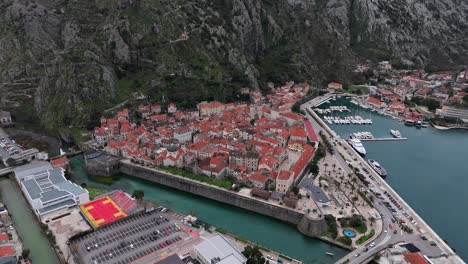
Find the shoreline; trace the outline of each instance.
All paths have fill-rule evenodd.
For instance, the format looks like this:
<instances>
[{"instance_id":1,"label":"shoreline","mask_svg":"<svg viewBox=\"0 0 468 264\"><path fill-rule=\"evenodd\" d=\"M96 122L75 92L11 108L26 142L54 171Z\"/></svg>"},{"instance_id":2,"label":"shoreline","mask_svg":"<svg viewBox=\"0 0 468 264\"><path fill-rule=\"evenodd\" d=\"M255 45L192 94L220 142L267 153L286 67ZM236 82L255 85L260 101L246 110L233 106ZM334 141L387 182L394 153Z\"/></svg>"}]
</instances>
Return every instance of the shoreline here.
<instances>
[{"instance_id":1,"label":"shoreline","mask_svg":"<svg viewBox=\"0 0 468 264\"><path fill-rule=\"evenodd\" d=\"M435 128L435 129L443 131L446 130L468 130L468 127L448 127L444 126L436 125L433 123L430 124Z\"/></svg>"},{"instance_id":2,"label":"shoreline","mask_svg":"<svg viewBox=\"0 0 468 264\"><path fill-rule=\"evenodd\" d=\"M408 205L406 201L384 180L378 177L377 178L379 183L387 188L394 196L398 198L401 202L408 210L428 232L431 233L435 240L440 243L445 250L444 254L455 259L459 263L465 263L458 254L456 254L452 248L433 230L431 226L426 223L422 217L417 214L412 207ZM306 108L307 113L323 128L328 132L330 136L335 138L338 141L342 140L339 135L324 122L313 110ZM355 155L361 162L366 163L364 158L357 154L354 149L350 147L351 150ZM439 127L443 130L447 130L452 128L443 129L443 127ZM392 117L388 115L380 114L384 116ZM358 106L363 107L359 103ZM346 255L342 260L346 258ZM348 143L345 141L346 145Z\"/></svg>"}]
</instances>

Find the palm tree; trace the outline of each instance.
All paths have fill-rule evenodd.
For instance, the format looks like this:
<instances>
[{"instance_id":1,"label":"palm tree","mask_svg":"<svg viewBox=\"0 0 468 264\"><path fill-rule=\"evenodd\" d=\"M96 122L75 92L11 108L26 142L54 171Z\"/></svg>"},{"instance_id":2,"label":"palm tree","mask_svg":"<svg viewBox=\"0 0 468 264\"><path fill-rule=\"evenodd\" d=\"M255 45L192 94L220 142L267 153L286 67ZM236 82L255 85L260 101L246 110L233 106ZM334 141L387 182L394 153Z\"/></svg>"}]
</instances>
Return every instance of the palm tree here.
<instances>
[{"instance_id":1,"label":"palm tree","mask_svg":"<svg viewBox=\"0 0 468 264\"><path fill-rule=\"evenodd\" d=\"M370 217L369 219L371 223L371 226L373 226L376 221L377 220L373 217Z\"/></svg>"},{"instance_id":2,"label":"palm tree","mask_svg":"<svg viewBox=\"0 0 468 264\"><path fill-rule=\"evenodd\" d=\"M356 185L357 180L356 176L355 178L354 176L351 180L353 183L353 187L354 185L355 183Z\"/></svg>"},{"instance_id":3,"label":"palm tree","mask_svg":"<svg viewBox=\"0 0 468 264\"><path fill-rule=\"evenodd\" d=\"M338 169L340 176L342 172L342 168L340 166Z\"/></svg>"},{"instance_id":4,"label":"palm tree","mask_svg":"<svg viewBox=\"0 0 468 264\"><path fill-rule=\"evenodd\" d=\"M333 172L335 172L336 166L336 164L334 164L332 165L333 169Z\"/></svg>"},{"instance_id":5,"label":"palm tree","mask_svg":"<svg viewBox=\"0 0 468 264\"><path fill-rule=\"evenodd\" d=\"M325 169L325 173L327 171L327 167L330 165L327 163L324 164Z\"/></svg>"}]
</instances>

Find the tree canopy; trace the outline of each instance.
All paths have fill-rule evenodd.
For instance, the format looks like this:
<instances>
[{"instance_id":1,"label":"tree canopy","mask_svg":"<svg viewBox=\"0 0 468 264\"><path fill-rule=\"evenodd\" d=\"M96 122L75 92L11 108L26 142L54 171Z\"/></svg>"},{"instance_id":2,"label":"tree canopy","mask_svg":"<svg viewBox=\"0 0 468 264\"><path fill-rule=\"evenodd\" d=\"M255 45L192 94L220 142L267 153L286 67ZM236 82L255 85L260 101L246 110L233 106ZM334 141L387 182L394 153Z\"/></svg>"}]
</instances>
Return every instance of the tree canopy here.
<instances>
[{"instance_id":1,"label":"tree canopy","mask_svg":"<svg viewBox=\"0 0 468 264\"><path fill-rule=\"evenodd\" d=\"M245 247L244 251L242 253L247 259L247 264L264 264L267 262L266 261L258 246L253 246L253 247L249 245L250 246Z\"/></svg>"},{"instance_id":2,"label":"tree canopy","mask_svg":"<svg viewBox=\"0 0 468 264\"><path fill-rule=\"evenodd\" d=\"M144 191L142 190L135 190L133 193L132 197L138 200L142 200L144 196Z\"/></svg>"}]
</instances>

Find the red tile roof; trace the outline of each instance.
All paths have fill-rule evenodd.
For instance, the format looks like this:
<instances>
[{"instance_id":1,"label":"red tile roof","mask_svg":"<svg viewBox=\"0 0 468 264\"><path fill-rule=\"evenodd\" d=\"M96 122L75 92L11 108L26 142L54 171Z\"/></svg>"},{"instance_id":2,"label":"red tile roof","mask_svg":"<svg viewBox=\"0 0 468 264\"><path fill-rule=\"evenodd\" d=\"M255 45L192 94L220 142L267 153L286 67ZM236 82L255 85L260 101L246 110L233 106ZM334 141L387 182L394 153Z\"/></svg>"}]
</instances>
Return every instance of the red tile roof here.
<instances>
[{"instance_id":1,"label":"red tile roof","mask_svg":"<svg viewBox=\"0 0 468 264\"><path fill-rule=\"evenodd\" d=\"M297 178L303 170L305 168L312 157L314 152L314 148L311 146L307 144L305 144L302 146L306 149L301 155L297 161L294 165L291 170L293 171L295 177Z\"/></svg>"},{"instance_id":2,"label":"red tile roof","mask_svg":"<svg viewBox=\"0 0 468 264\"><path fill-rule=\"evenodd\" d=\"M406 253L408 254L404 254L405 259L410 263L413 264L427 264L428 262L418 253Z\"/></svg>"},{"instance_id":3,"label":"red tile roof","mask_svg":"<svg viewBox=\"0 0 468 264\"><path fill-rule=\"evenodd\" d=\"M280 180L287 180L291 178L294 174L292 171L280 171L279 175L277 179Z\"/></svg>"},{"instance_id":4,"label":"red tile roof","mask_svg":"<svg viewBox=\"0 0 468 264\"><path fill-rule=\"evenodd\" d=\"M292 127L290 130L290 136L293 137L307 137L306 130L305 132L304 128L300 127Z\"/></svg>"},{"instance_id":5,"label":"red tile roof","mask_svg":"<svg viewBox=\"0 0 468 264\"><path fill-rule=\"evenodd\" d=\"M289 118L294 120L299 121L303 119L303 116L292 112L288 112L284 113L279 114L284 117Z\"/></svg>"},{"instance_id":6,"label":"red tile roof","mask_svg":"<svg viewBox=\"0 0 468 264\"><path fill-rule=\"evenodd\" d=\"M13 250L13 247L9 245L8 246L4 246L0 247L0 257L14 256L15 254Z\"/></svg>"},{"instance_id":7,"label":"red tile roof","mask_svg":"<svg viewBox=\"0 0 468 264\"><path fill-rule=\"evenodd\" d=\"M368 100L369 103L379 106L382 106L383 105L383 101L382 103L379 99L373 97L369 97Z\"/></svg>"},{"instance_id":8,"label":"red tile roof","mask_svg":"<svg viewBox=\"0 0 468 264\"><path fill-rule=\"evenodd\" d=\"M310 141L313 142L318 142L318 139L316 134L310 121L309 120L303 121L306 128L308 135Z\"/></svg>"},{"instance_id":9,"label":"red tile roof","mask_svg":"<svg viewBox=\"0 0 468 264\"><path fill-rule=\"evenodd\" d=\"M268 178L265 176L257 172L258 173L256 173L251 176L250 175L250 179L261 183L264 184L266 183L264 182L266 182Z\"/></svg>"},{"instance_id":10,"label":"red tile roof","mask_svg":"<svg viewBox=\"0 0 468 264\"><path fill-rule=\"evenodd\" d=\"M64 164L68 162L68 158L65 156L55 159L51 160L51 163L53 167L63 164Z\"/></svg>"},{"instance_id":11,"label":"red tile roof","mask_svg":"<svg viewBox=\"0 0 468 264\"><path fill-rule=\"evenodd\" d=\"M8 235L5 233L0 233L0 241L8 241L9 239Z\"/></svg>"},{"instance_id":12,"label":"red tile roof","mask_svg":"<svg viewBox=\"0 0 468 264\"><path fill-rule=\"evenodd\" d=\"M200 109L215 108L223 106L223 104L219 102L214 102L210 103L201 103L200 105Z\"/></svg>"}]
</instances>

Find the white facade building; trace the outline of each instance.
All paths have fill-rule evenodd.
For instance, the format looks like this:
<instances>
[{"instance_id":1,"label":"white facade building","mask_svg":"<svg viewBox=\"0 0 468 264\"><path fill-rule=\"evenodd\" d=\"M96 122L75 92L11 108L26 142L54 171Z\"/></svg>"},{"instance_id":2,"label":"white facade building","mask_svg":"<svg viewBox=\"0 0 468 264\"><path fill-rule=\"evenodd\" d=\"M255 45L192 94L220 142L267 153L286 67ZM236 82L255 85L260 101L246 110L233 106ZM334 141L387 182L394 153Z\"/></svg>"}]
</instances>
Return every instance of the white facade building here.
<instances>
[{"instance_id":1,"label":"white facade building","mask_svg":"<svg viewBox=\"0 0 468 264\"><path fill-rule=\"evenodd\" d=\"M62 169L53 169L50 163L46 162L34 162L27 165L21 166L14 170L15 177L29 203L34 211L39 217L63 209L89 202L89 194L87 190L66 179Z\"/></svg>"}]
</instances>

